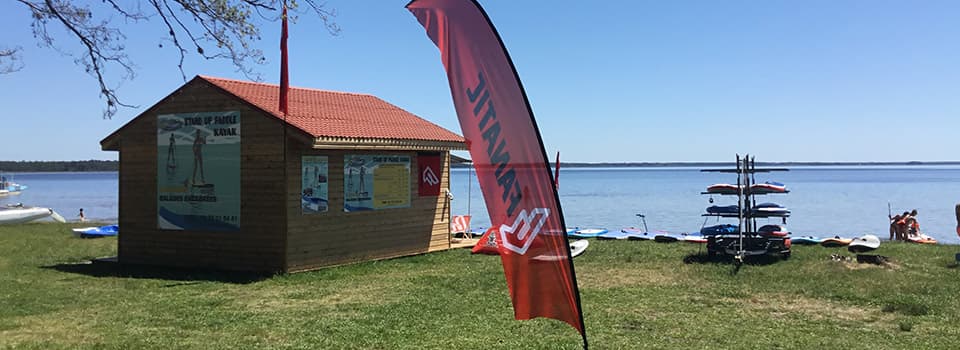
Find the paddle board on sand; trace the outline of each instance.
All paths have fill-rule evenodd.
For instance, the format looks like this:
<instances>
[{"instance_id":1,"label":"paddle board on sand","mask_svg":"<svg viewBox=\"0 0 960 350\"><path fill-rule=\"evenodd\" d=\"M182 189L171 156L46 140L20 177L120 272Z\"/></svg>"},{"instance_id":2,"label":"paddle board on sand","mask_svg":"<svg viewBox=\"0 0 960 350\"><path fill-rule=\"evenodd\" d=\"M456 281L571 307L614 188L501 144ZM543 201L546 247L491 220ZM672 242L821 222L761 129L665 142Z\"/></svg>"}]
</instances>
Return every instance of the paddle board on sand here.
<instances>
[{"instance_id":1,"label":"paddle board on sand","mask_svg":"<svg viewBox=\"0 0 960 350\"><path fill-rule=\"evenodd\" d=\"M621 230L617 231L612 231L599 235L595 238L603 240L621 240L628 239L629 233L624 232Z\"/></svg>"},{"instance_id":2,"label":"paddle board on sand","mask_svg":"<svg viewBox=\"0 0 960 350\"><path fill-rule=\"evenodd\" d=\"M119 233L119 229L118 225L107 225L105 226L95 227L75 228L73 229L74 233L77 237L84 238L97 238L109 236L115 236Z\"/></svg>"},{"instance_id":3,"label":"paddle board on sand","mask_svg":"<svg viewBox=\"0 0 960 350\"><path fill-rule=\"evenodd\" d=\"M621 231L627 234L627 240L652 240L655 234L650 232L646 232L640 229L634 228L625 228L621 230Z\"/></svg>"},{"instance_id":4,"label":"paddle board on sand","mask_svg":"<svg viewBox=\"0 0 960 350\"><path fill-rule=\"evenodd\" d=\"M880 245L880 240L877 236L873 235L865 235L860 237L854 238L852 242L849 243L848 248L849 252L860 253L870 251L877 249Z\"/></svg>"},{"instance_id":5,"label":"paddle board on sand","mask_svg":"<svg viewBox=\"0 0 960 350\"><path fill-rule=\"evenodd\" d=\"M585 251L589 244L589 240L578 240L570 243L571 255L572 257L576 257L580 255Z\"/></svg>"},{"instance_id":6,"label":"paddle board on sand","mask_svg":"<svg viewBox=\"0 0 960 350\"><path fill-rule=\"evenodd\" d=\"M937 240L930 236L921 233L916 235L911 235L907 237L907 241L914 243L925 244L938 244Z\"/></svg>"},{"instance_id":7,"label":"paddle board on sand","mask_svg":"<svg viewBox=\"0 0 960 350\"><path fill-rule=\"evenodd\" d=\"M831 238L827 238L820 243L823 247L836 247L845 246L851 243L854 240L850 238L843 238L836 236Z\"/></svg>"},{"instance_id":8,"label":"paddle board on sand","mask_svg":"<svg viewBox=\"0 0 960 350\"><path fill-rule=\"evenodd\" d=\"M587 238L595 238L600 235L609 232L605 229L578 229L575 233L571 234L568 233L568 237L576 238L580 239Z\"/></svg>"}]
</instances>

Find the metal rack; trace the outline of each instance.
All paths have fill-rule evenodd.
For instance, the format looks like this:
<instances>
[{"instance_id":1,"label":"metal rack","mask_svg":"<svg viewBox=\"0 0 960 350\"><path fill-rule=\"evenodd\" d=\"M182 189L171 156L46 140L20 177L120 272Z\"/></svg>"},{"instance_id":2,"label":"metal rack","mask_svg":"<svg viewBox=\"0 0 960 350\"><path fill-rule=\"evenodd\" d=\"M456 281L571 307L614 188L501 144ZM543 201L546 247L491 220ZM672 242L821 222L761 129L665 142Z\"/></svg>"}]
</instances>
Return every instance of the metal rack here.
<instances>
[{"instance_id":1,"label":"metal rack","mask_svg":"<svg viewBox=\"0 0 960 350\"><path fill-rule=\"evenodd\" d=\"M790 171L785 168L756 168L755 159L747 154L742 157L738 154L736 160L736 167L732 169L701 169L704 172L737 173L736 191L728 193L701 192L701 194L736 195L738 199L737 213L707 213L701 216L738 218L738 231L736 235L717 235L708 237L707 249L708 255L724 254L733 255L737 262L742 262L745 257L753 255L778 254L785 259L790 257L790 242L788 237L765 237L758 232L756 218L780 217L785 225L789 213L765 213L755 210L756 196L768 194L772 192L758 193L752 190L752 186L756 183L755 174L780 171ZM788 191L771 193L788 193Z\"/></svg>"}]
</instances>

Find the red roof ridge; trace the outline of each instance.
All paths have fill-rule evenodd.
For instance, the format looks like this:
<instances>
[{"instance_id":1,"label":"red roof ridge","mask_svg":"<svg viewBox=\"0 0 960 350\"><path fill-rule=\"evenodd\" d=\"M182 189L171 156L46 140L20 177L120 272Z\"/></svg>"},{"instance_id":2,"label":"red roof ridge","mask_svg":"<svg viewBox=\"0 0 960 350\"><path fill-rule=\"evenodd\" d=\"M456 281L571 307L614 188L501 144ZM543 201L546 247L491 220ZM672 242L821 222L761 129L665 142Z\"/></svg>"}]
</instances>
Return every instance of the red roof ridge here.
<instances>
[{"instance_id":1,"label":"red roof ridge","mask_svg":"<svg viewBox=\"0 0 960 350\"><path fill-rule=\"evenodd\" d=\"M235 83L264 86L269 87L279 88L279 84L274 84L244 80L216 77L204 75L198 75L196 76L212 83L215 81L221 81ZM290 86L290 89L331 93L362 96L371 96L376 97L375 95L364 93L350 92L322 89Z\"/></svg>"}]
</instances>

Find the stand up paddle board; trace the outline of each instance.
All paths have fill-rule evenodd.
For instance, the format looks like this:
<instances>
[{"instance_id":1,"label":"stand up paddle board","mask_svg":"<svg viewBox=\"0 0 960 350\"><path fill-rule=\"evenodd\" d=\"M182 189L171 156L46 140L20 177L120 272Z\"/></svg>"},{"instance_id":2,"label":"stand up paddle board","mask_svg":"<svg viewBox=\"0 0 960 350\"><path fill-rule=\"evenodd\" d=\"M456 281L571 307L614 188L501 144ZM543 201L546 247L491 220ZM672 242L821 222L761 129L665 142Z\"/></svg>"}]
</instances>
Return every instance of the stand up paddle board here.
<instances>
[{"instance_id":1,"label":"stand up paddle board","mask_svg":"<svg viewBox=\"0 0 960 350\"><path fill-rule=\"evenodd\" d=\"M648 232L635 228L626 228L621 230L623 232L627 234L627 240L652 240L655 234Z\"/></svg>"},{"instance_id":2,"label":"stand up paddle board","mask_svg":"<svg viewBox=\"0 0 960 350\"><path fill-rule=\"evenodd\" d=\"M849 252L860 253L870 251L877 249L880 245L880 240L877 236L873 235L865 235L860 237L855 238L852 242L849 243L848 248Z\"/></svg>"}]
</instances>

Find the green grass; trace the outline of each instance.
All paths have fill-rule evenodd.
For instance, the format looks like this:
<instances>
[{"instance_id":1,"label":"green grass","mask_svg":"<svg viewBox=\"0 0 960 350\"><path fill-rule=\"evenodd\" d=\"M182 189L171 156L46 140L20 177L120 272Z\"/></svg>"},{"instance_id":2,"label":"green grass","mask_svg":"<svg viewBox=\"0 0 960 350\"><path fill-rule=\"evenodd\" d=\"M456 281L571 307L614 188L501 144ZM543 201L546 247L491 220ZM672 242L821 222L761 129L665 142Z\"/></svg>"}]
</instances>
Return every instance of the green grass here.
<instances>
[{"instance_id":1,"label":"green grass","mask_svg":"<svg viewBox=\"0 0 960 350\"><path fill-rule=\"evenodd\" d=\"M0 348L57 349L577 349L581 346L578 333L566 324L548 319L515 322L498 257L472 255L465 249L280 276L254 276L232 273L86 264L91 258L115 255L115 238L85 240L71 237L68 226L56 224L0 225ZM876 253L893 258L893 265L884 267L829 260L831 254L851 255L841 248L795 247L791 260L735 266L725 262L706 262L696 259L700 246L685 243L665 244L629 241L594 241L576 263L590 345L595 349L953 349L960 341L960 271L953 259L959 246L925 246L885 242Z\"/></svg>"}]
</instances>

